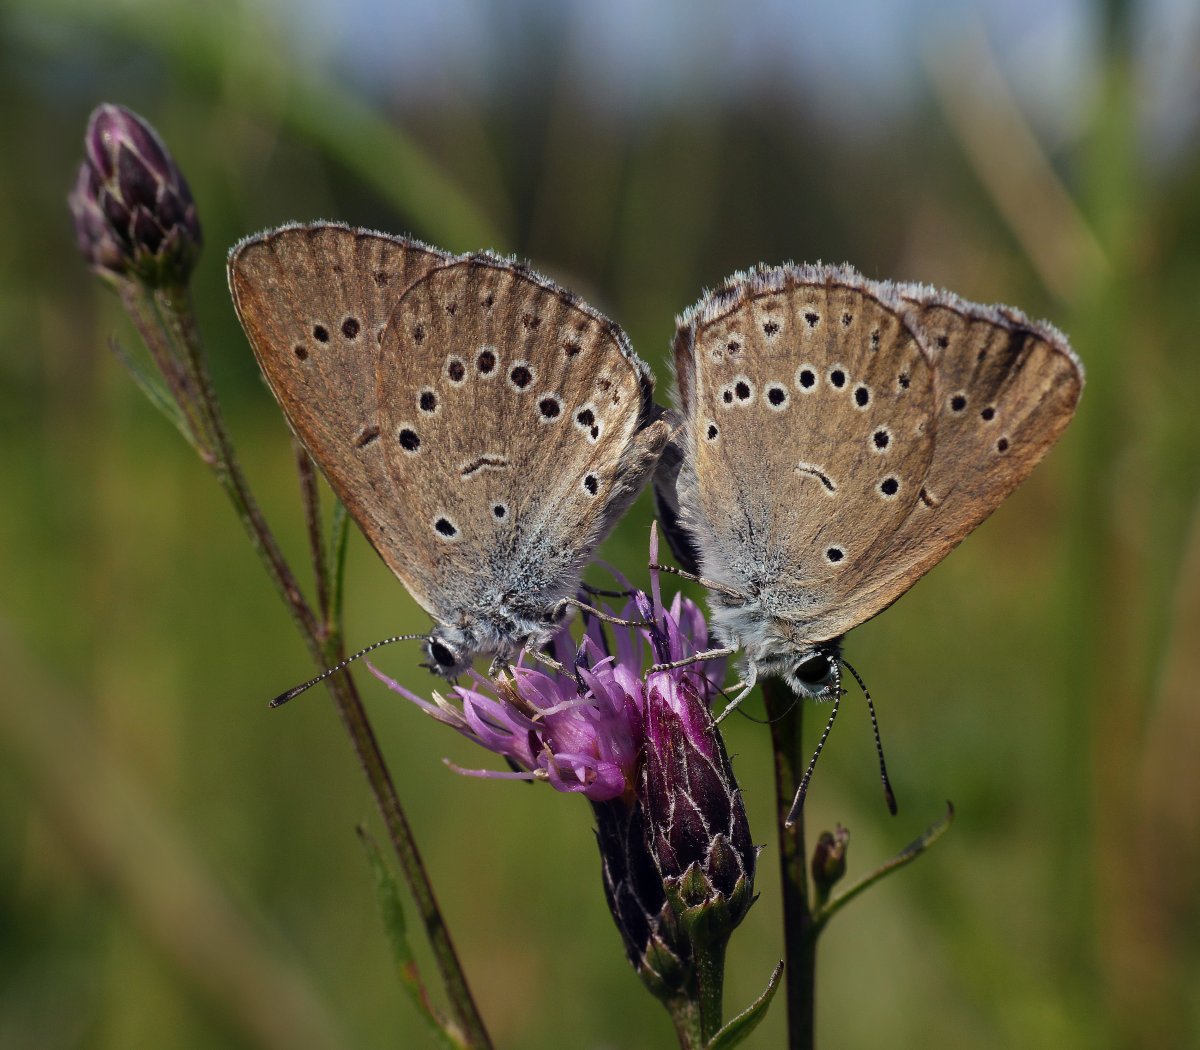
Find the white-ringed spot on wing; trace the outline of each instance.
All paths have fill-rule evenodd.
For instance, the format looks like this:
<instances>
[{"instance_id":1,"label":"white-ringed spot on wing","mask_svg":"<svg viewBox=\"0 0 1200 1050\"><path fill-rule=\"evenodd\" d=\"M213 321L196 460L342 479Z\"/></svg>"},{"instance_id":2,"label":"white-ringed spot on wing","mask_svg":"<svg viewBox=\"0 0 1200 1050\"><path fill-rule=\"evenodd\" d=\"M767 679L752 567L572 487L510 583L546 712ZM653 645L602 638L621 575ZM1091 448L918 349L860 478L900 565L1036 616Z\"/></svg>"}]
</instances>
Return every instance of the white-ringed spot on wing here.
<instances>
[{"instance_id":1,"label":"white-ringed spot on wing","mask_svg":"<svg viewBox=\"0 0 1200 1050\"><path fill-rule=\"evenodd\" d=\"M466 366L462 358L456 355L450 355L447 359L444 369L444 373L453 386L460 386L465 382L466 374Z\"/></svg>"},{"instance_id":2,"label":"white-ringed spot on wing","mask_svg":"<svg viewBox=\"0 0 1200 1050\"><path fill-rule=\"evenodd\" d=\"M539 420L544 423L556 422L562 413L562 407L561 398L556 394L547 394L540 399L538 403Z\"/></svg>"},{"instance_id":3,"label":"white-ringed spot on wing","mask_svg":"<svg viewBox=\"0 0 1200 1050\"><path fill-rule=\"evenodd\" d=\"M829 383L835 388L840 389L844 387L848 381L846 370L841 364L836 364L830 368L827 374Z\"/></svg>"},{"instance_id":4,"label":"white-ringed spot on wing","mask_svg":"<svg viewBox=\"0 0 1200 1050\"><path fill-rule=\"evenodd\" d=\"M719 435L719 430L716 424L708 420L706 428L706 439L709 441L713 441L717 439Z\"/></svg>"},{"instance_id":5,"label":"white-ringed spot on wing","mask_svg":"<svg viewBox=\"0 0 1200 1050\"><path fill-rule=\"evenodd\" d=\"M505 518L508 514L508 508L506 504L498 502L492 505L491 510L494 518L501 520Z\"/></svg>"},{"instance_id":6,"label":"white-ringed spot on wing","mask_svg":"<svg viewBox=\"0 0 1200 1050\"><path fill-rule=\"evenodd\" d=\"M844 548L839 546L830 546L825 550L824 555L826 562L831 565L836 564L844 560L846 553Z\"/></svg>"},{"instance_id":7,"label":"white-ringed spot on wing","mask_svg":"<svg viewBox=\"0 0 1200 1050\"><path fill-rule=\"evenodd\" d=\"M398 429L397 436L397 440L401 448L407 453L413 455L419 454L422 443L417 431L409 425L403 425Z\"/></svg>"},{"instance_id":8,"label":"white-ringed spot on wing","mask_svg":"<svg viewBox=\"0 0 1200 1050\"><path fill-rule=\"evenodd\" d=\"M586 434L590 442L595 443L600 437L602 426L602 422L597 418L595 406L590 402L582 406L574 415L574 424Z\"/></svg>"},{"instance_id":9,"label":"white-ringed spot on wing","mask_svg":"<svg viewBox=\"0 0 1200 1050\"><path fill-rule=\"evenodd\" d=\"M891 444L892 437L889 428L885 427L879 427L872 433L871 442L872 447L876 452L881 454L887 451Z\"/></svg>"},{"instance_id":10,"label":"white-ringed spot on wing","mask_svg":"<svg viewBox=\"0 0 1200 1050\"><path fill-rule=\"evenodd\" d=\"M446 542L457 542L461 537L461 533L457 525L448 516L442 515L434 520L433 526L434 530L441 539Z\"/></svg>"},{"instance_id":11,"label":"white-ringed spot on wing","mask_svg":"<svg viewBox=\"0 0 1200 1050\"><path fill-rule=\"evenodd\" d=\"M747 375L738 375L722 389L721 396L722 402L726 405L733 405L746 406L753 402L755 394L754 385Z\"/></svg>"},{"instance_id":12,"label":"white-ringed spot on wing","mask_svg":"<svg viewBox=\"0 0 1200 1050\"><path fill-rule=\"evenodd\" d=\"M783 385L779 383L771 383L766 388L766 401L770 409L777 412L782 412L788 407L789 399L787 388Z\"/></svg>"},{"instance_id":13,"label":"white-ringed spot on wing","mask_svg":"<svg viewBox=\"0 0 1200 1050\"><path fill-rule=\"evenodd\" d=\"M818 373L815 367L811 364L805 363L798 368L795 374L795 386L803 393L808 393L813 391L816 387L818 383Z\"/></svg>"},{"instance_id":14,"label":"white-ringed spot on wing","mask_svg":"<svg viewBox=\"0 0 1200 1050\"><path fill-rule=\"evenodd\" d=\"M525 361L516 361L507 373L507 381L510 388L519 393L527 389L533 382L535 378L535 373L531 365Z\"/></svg>"},{"instance_id":15,"label":"white-ringed spot on wing","mask_svg":"<svg viewBox=\"0 0 1200 1050\"><path fill-rule=\"evenodd\" d=\"M891 499L895 497L898 492L900 487L898 479L893 476L889 476L879 484L878 489L880 495L886 499Z\"/></svg>"},{"instance_id":16,"label":"white-ringed spot on wing","mask_svg":"<svg viewBox=\"0 0 1200 1050\"><path fill-rule=\"evenodd\" d=\"M871 400L871 395L869 387L865 384L860 383L855 389L853 395L855 406L861 411L867 409Z\"/></svg>"},{"instance_id":17,"label":"white-ringed spot on wing","mask_svg":"<svg viewBox=\"0 0 1200 1050\"><path fill-rule=\"evenodd\" d=\"M476 373L483 378L489 378L495 374L499 362L495 346L485 345L479 348L475 361Z\"/></svg>"},{"instance_id":18,"label":"white-ringed spot on wing","mask_svg":"<svg viewBox=\"0 0 1200 1050\"><path fill-rule=\"evenodd\" d=\"M589 473L582 479L581 486L586 493L591 497L597 496L599 489L599 480L595 474Z\"/></svg>"}]
</instances>

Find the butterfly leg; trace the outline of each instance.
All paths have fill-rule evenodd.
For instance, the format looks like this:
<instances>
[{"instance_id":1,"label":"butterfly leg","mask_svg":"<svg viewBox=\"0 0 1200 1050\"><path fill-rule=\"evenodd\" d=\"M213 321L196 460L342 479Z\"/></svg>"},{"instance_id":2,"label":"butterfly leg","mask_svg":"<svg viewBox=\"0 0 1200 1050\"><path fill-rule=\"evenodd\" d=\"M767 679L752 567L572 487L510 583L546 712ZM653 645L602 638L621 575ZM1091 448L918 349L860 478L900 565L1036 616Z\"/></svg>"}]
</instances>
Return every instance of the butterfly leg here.
<instances>
[{"instance_id":1,"label":"butterfly leg","mask_svg":"<svg viewBox=\"0 0 1200 1050\"><path fill-rule=\"evenodd\" d=\"M616 597L633 598L638 592L632 589L620 590L608 590L594 587L586 583L581 583L581 590L587 594L594 597Z\"/></svg>"},{"instance_id":2,"label":"butterfly leg","mask_svg":"<svg viewBox=\"0 0 1200 1050\"><path fill-rule=\"evenodd\" d=\"M699 652L685 658L672 662L656 664L650 667L650 672L664 671L686 666L698 662L730 656L737 651L732 648L718 648Z\"/></svg>"},{"instance_id":3,"label":"butterfly leg","mask_svg":"<svg viewBox=\"0 0 1200 1050\"><path fill-rule=\"evenodd\" d=\"M745 595L733 588L702 576L696 575L673 566L655 563L651 563L648 567L652 571L656 571L668 573L726 595L742 602L747 600Z\"/></svg>"},{"instance_id":4,"label":"butterfly leg","mask_svg":"<svg viewBox=\"0 0 1200 1050\"><path fill-rule=\"evenodd\" d=\"M523 652L537 662L562 675L569 675L570 673L564 665L535 646L530 645L524 648Z\"/></svg>"},{"instance_id":5,"label":"butterfly leg","mask_svg":"<svg viewBox=\"0 0 1200 1050\"><path fill-rule=\"evenodd\" d=\"M574 607L604 622L620 626L645 627L653 625L652 621L626 619L613 616L578 599L568 597L561 600L555 610L555 619L565 607Z\"/></svg>"}]
</instances>

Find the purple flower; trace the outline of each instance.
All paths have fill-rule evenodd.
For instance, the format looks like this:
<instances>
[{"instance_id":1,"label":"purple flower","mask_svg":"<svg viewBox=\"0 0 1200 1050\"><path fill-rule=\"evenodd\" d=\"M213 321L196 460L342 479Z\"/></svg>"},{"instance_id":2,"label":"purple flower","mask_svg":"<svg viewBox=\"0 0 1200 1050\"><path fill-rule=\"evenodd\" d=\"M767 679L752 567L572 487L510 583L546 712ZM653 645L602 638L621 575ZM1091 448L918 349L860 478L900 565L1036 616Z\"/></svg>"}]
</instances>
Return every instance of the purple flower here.
<instances>
[{"instance_id":1,"label":"purple flower","mask_svg":"<svg viewBox=\"0 0 1200 1050\"><path fill-rule=\"evenodd\" d=\"M196 260L202 240L195 204L186 180L152 127L131 110L105 103L92 112L85 137L86 156L67 201L73 214L78 248L94 271L108 278L134 277L154 286L185 283Z\"/></svg>"},{"instance_id":2,"label":"purple flower","mask_svg":"<svg viewBox=\"0 0 1200 1050\"><path fill-rule=\"evenodd\" d=\"M653 628L605 625L589 614L580 644L576 645L565 627L552 642L552 655L569 673L525 665L523 659L493 681L470 671L470 685L453 685L450 699L436 692L427 701L371 667L379 679L432 716L518 767L516 772L457 770L463 774L483 777L545 780L559 791L581 793L594 803L625 797L631 800L639 788L646 735L647 697L672 695L677 681L689 680L702 703L708 704L723 678L724 662L712 661L642 677L648 655L654 663L682 659L706 648L707 630L701 610L691 601L677 595L669 610L662 608L656 577L652 600L638 591L619 618L654 620Z\"/></svg>"},{"instance_id":3,"label":"purple flower","mask_svg":"<svg viewBox=\"0 0 1200 1050\"><path fill-rule=\"evenodd\" d=\"M728 938L751 904L757 850L751 842L742 796L709 709L724 677L724 661L702 661L655 671L647 667L681 661L708 648L708 630L699 607L679 594L664 608L658 576L653 574L651 593L634 592L620 619L641 621L637 628L606 624L588 614L578 646L564 628L553 641L552 654L563 672L518 664L492 681L471 672L471 684L454 686L449 699L436 692L426 701L372 668L378 677L435 718L507 759L514 772L458 770L473 776L545 780L560 791L582 793L593 803L606 897L630 961L648 987L667 1003L687 996L697 974L697 955L705 954L710 975L720 964ZM657 561L657 532L652 530L650 560Z\"/></svg>"}]
</instances>

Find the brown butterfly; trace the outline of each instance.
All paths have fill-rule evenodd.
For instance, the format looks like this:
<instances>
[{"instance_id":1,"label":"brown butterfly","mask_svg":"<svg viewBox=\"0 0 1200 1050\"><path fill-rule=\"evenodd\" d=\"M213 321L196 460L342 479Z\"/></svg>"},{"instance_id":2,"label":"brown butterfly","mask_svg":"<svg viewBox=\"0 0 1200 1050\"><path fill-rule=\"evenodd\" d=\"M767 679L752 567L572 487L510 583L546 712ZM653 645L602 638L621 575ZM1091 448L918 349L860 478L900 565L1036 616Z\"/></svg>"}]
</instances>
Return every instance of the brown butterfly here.
<instances>
[{"instance_id":1,"label":"brown butterfly","mask_svg":"<svg viewBox=\"0 0 1200 1050\"><path fill-rule=\"evenodd\" d=\"M841 636L889 606L950 551L1025 479L1070 422L1082 391L1083 369L1061 333L1008 307L981 305L923 286L871 281L849 267L788 265L737 274L679 318L674 357L683 427L656 475L656 495L668 538L680 562L708 586L720 656L742 651L743 697L759 675L781 675L798 694L828 699L838 695Z\"/></svg>"},{"instance_id":2,"label":"brown butterfly","mask_svg":"<svg viewBox=\"0 0 1200 1050\"><path fill-rule=\"evenodd\" d=\"M381 557L436 623L425 640L432 667L451 678L482 653L512 660L521 649L539 647L560 627L592 551L645 483L668 439L668 425L651 399L654 379L619 328L567 291L521 265L487 253L456 257L406 238L323 223L282 227L244 240L229 253L229 280L236 310L271 388L295 432Z\"/></svg>"}]
</instances>

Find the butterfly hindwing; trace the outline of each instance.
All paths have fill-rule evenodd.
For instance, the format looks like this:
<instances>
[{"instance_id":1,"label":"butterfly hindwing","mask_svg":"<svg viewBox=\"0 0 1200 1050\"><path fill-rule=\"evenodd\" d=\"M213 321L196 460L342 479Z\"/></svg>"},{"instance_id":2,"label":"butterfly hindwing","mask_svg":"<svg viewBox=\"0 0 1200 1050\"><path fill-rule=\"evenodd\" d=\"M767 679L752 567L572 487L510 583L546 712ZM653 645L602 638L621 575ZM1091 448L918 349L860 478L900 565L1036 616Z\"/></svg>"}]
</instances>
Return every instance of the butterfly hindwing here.
<instances>
[{"instance_id":1,"label":"butterfly hindwing","mask_svg":"<svg viewBox=\"0 0 1200 1050\"><path fill-rule=\"evenodd\" d=\"M922 496L891 542L885 562L869 567L859 580L851 613L866 619L895 599L984 520L1032 471L1069 423L1082 391L1083 372L1064 335L1048 325L1031 321L1012 308L983 306L926 287L902 284L896 288L934 363L937 442Z\"/></svg>"}]
</instances>

